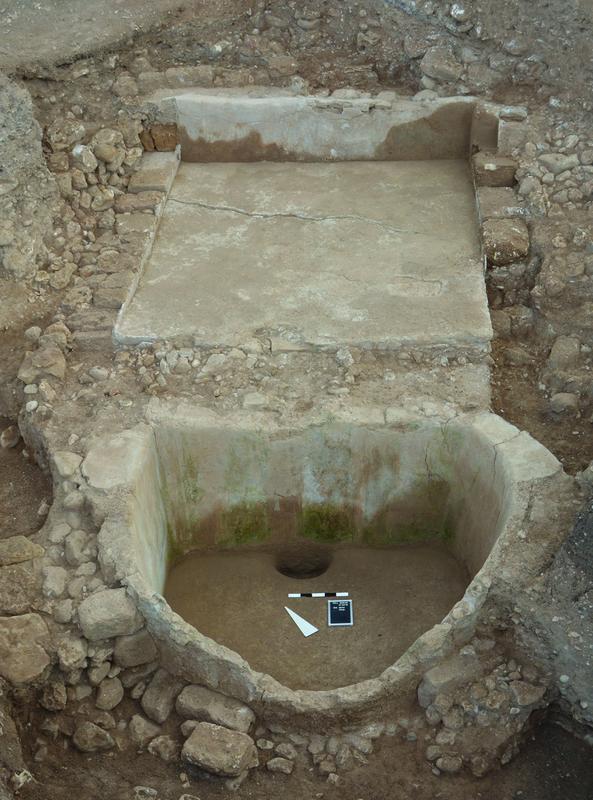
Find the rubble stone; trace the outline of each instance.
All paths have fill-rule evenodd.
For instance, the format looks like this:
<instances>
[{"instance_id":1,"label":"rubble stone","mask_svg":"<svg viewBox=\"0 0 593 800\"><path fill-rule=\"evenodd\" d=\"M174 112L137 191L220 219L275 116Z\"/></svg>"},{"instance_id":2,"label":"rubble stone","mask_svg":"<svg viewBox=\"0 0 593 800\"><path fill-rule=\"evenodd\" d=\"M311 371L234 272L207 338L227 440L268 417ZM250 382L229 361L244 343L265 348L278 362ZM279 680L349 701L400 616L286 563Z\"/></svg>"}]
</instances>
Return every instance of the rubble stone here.
<instances>
[{"instance_id":1,"label":"rubble stone","mask_svg":"<svg viewBox=\"0 0 593 800\"><path fill-rule=\"evenodd\" d=\"M158 723L164 723L172 711L175 704L175 699L183 687L184 683L175 678L163 669L159 669L153 677L141 700L142 707L148 717Z\"/></svg>"},{"instance_id":2,"label":"rubble stone","mask_svg":"<svg viewBox=\"0 0 593 800\"><path fill-rule=\"evenodd\" d=\"M160 734L161 730L159 726L140 715L136 714L131 719L128 728L131 737L135 744L140 747L144 747L153 739Z\"/></svg>"},{"instance_id":3,"label":"rubble stone","mask_svg":"<svg viewBox=\"0 0 593 800\"><path fill-rule=\"evenodd\" d=\"M40 677L50 663L50 659L46 649L49 645L49 632L46 624L42 617L34 613L30 613L19 616L11 617L0 617L0 676L14 684L29 683Z\"/></svg>"},{"instance_id":4,"label":"rubble stone","mask_svg":"<svg viewBox=\"0 0 593 800\"><path fill-rule=\"evenodd\" d=\"M80 724L74 732L73 741L78 750L85 752L97 752L110 750L115 746L115 742L113 738L107 731L90 721L85 721Z\"/></svg>"},{"instance_id":5,"label":"rubble stone","mask_svg":"<svg viewBox=\"0 0 593 800\"><path fill-rule=\"evenodd\" d=\"M177 699L176 710L181 716L201 721L206 721L235 730L247 733L256 718L251 709L239 701L201 686L190 685L184 688Z\"/></svg>"},{"instance_id":6,"label":"rubble stone","mask_svg":"<svg viewBox=\"0 0 593 800\"><path fill-rule=\"evenodd\" d=\"M157 656L157 649L152 638L146 629L142 629L136 633L126 636L119 637L115 642L114 653L114 662L123 668L135 667L155 660Z\"/></svg>"},{"instance_id":7,"label":"rubble stone","mask_svg":"<svg viewBox=\"0 0 593 800\"><path fill-rule=\"evenodd\" d=\"M259 762L256 748L252 739L245 734L203 721L197 725L183 746L182 758L189 763L214 774L226 777L235 777L247 770L256 767Z\"/></svg>"},{"instance_id":8,"label":"rubble stone","mask_svg":"<svg viewBox=\"0 0 593 800\"><path fill-rule=\"evenodd\" d=\"M134 604L127 595L125 588L107 590L93 594L84 600L79 607L79 617L81 626L86 638L92 641L134 633L142 627L143 621Z\"/></svg>"}]
</instances>

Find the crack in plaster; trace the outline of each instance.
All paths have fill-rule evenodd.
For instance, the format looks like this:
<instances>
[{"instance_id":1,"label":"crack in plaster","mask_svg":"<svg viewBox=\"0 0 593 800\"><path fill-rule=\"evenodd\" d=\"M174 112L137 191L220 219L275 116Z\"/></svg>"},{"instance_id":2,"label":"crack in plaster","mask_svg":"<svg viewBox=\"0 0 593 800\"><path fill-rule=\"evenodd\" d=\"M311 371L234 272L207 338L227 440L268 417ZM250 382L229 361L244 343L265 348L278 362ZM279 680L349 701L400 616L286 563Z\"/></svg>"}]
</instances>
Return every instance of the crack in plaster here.
<instances>
[{"instance_id":1,"label":"crack in plaster","mask_svg":"<svg viewBox=\"0 0 593 800\"><path fill-rule=\"evenodd\" d=\"M356 221L379 226L390 232L419 235L419 231L402 229L374 219L361 216L348 214L342 215L312 216L295 212L263 212L251 211L231 206L210 204L199 201L188 201L173 197L169 197L169 201L184 205L200 207L207 210L229 212L253 218L265 219L284 218L291 218L306 221L318 222L337 221Z\"/></svg>"}]
</instances>

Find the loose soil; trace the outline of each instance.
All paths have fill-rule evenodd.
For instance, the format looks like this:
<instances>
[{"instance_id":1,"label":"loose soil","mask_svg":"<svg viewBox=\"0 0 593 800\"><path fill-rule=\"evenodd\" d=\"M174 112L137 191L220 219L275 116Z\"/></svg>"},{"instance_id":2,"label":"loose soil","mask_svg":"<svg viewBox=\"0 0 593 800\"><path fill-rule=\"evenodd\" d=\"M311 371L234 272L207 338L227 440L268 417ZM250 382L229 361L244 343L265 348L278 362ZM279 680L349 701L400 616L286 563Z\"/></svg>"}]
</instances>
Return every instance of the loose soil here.
<instances>
[{"instance_id":1,"label":"loose soil","mask_svg":"<svg viewBox=\"0 0 593 800\"><path fill-rule=\"evenodd\" d=\"M561 462L566 472L573 474L586 468L590 462L593 454L591 443L593 417L588 412L577 417L566 413L561 415L552 413L549 408L549 401L539 387L539 374L545 359L542 354L534 353L534 362L526 366L511 366L505 363L503 358L504 350L508 343L495 339L492 343L494 362L491 381L492 393L492 410L516 426L521 430L525 430L552 452Z\"/></svg>"},{"instance_id":2,"label":"loose soil","mask_svg":"<svg viewBox=\"0 0 593 800\"><path fill-rule=\"evenodd\" d=\"M527 742L518 757L508 765L479 780L463 775L453 777L435 776L424 758L424 745L395 739L382 739L377 752L369 756L369 763L345 774L339 787L330 786L311 769L299 764L290 778L257 769L233 796L240 800L268 800L280 797L284 800L311 800L318 797L327 800L561 800L589 800L593 795L593 773L591 769L590 748L555 725L544 723ZM133 787L140 785L158 789L158 800L176 800L185 792L202 800L213 800L230 797L222 782L189 775L191 786L182 786L178 768L146 753L138 754L129 751L102 755L82 756L52 744L50 754L44 763L35 767L36 782L23 788L18 796L26 800L72 800L75 785L75 796L91 800L131 800L134 796Z\"/></svg>"},{"instance_id":3,"label":"loose soil","mask_svg":"<svg viewBox=\"0 0 593 800\"><path fill-rule=\"evenodd\" d=\"M52 493L50 480L29 457L21 440L15 448L0 449L0 539L20 534L29 535L36 532L43 524L45 516L37 514L43 501L51 502ZM0 432L11 424L10 420L0 417Z\"/></svg>"}]
</instances>

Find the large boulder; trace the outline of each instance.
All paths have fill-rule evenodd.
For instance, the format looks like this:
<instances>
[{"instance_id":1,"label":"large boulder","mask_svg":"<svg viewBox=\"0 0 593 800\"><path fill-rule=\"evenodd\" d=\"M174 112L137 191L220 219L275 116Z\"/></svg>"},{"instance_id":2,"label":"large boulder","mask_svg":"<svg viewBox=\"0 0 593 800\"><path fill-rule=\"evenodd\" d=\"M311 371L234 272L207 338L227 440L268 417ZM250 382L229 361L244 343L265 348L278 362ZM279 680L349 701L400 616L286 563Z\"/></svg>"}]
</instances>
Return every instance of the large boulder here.
<instances>
[{"instance_id":1,"label":"large boulder","mask_svg":"<svg viewBox=\"0 0 593 800\"><path fill-rule=\"evenodd\" d=\"M247 770L258 766L259 761L256 748L252 739L245 734L203 721L197 725L185 743L182 752L182 759L191 764L216 775L226 777L237 777Z\"/></svg>"}]
</instances>

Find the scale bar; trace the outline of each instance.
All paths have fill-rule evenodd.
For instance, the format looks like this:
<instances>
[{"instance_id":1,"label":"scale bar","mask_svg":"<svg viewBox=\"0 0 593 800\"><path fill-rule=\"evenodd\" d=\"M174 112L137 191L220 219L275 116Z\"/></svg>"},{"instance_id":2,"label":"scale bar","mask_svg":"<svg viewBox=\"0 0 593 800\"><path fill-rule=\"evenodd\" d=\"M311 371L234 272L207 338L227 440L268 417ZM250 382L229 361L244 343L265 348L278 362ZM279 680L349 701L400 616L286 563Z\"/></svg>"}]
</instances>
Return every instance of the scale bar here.
<instances>
[{"instance_id":1,"label":"scale bar","mask_svg":"<svg viewBox=\"0 0 593 800\"><path fill-rule=\"evenodd\" d=\"M287 598L317 598L340 597L348 597L349 592L305 592L303 593L289 593Z\"/></svg>"}]
</instances>

